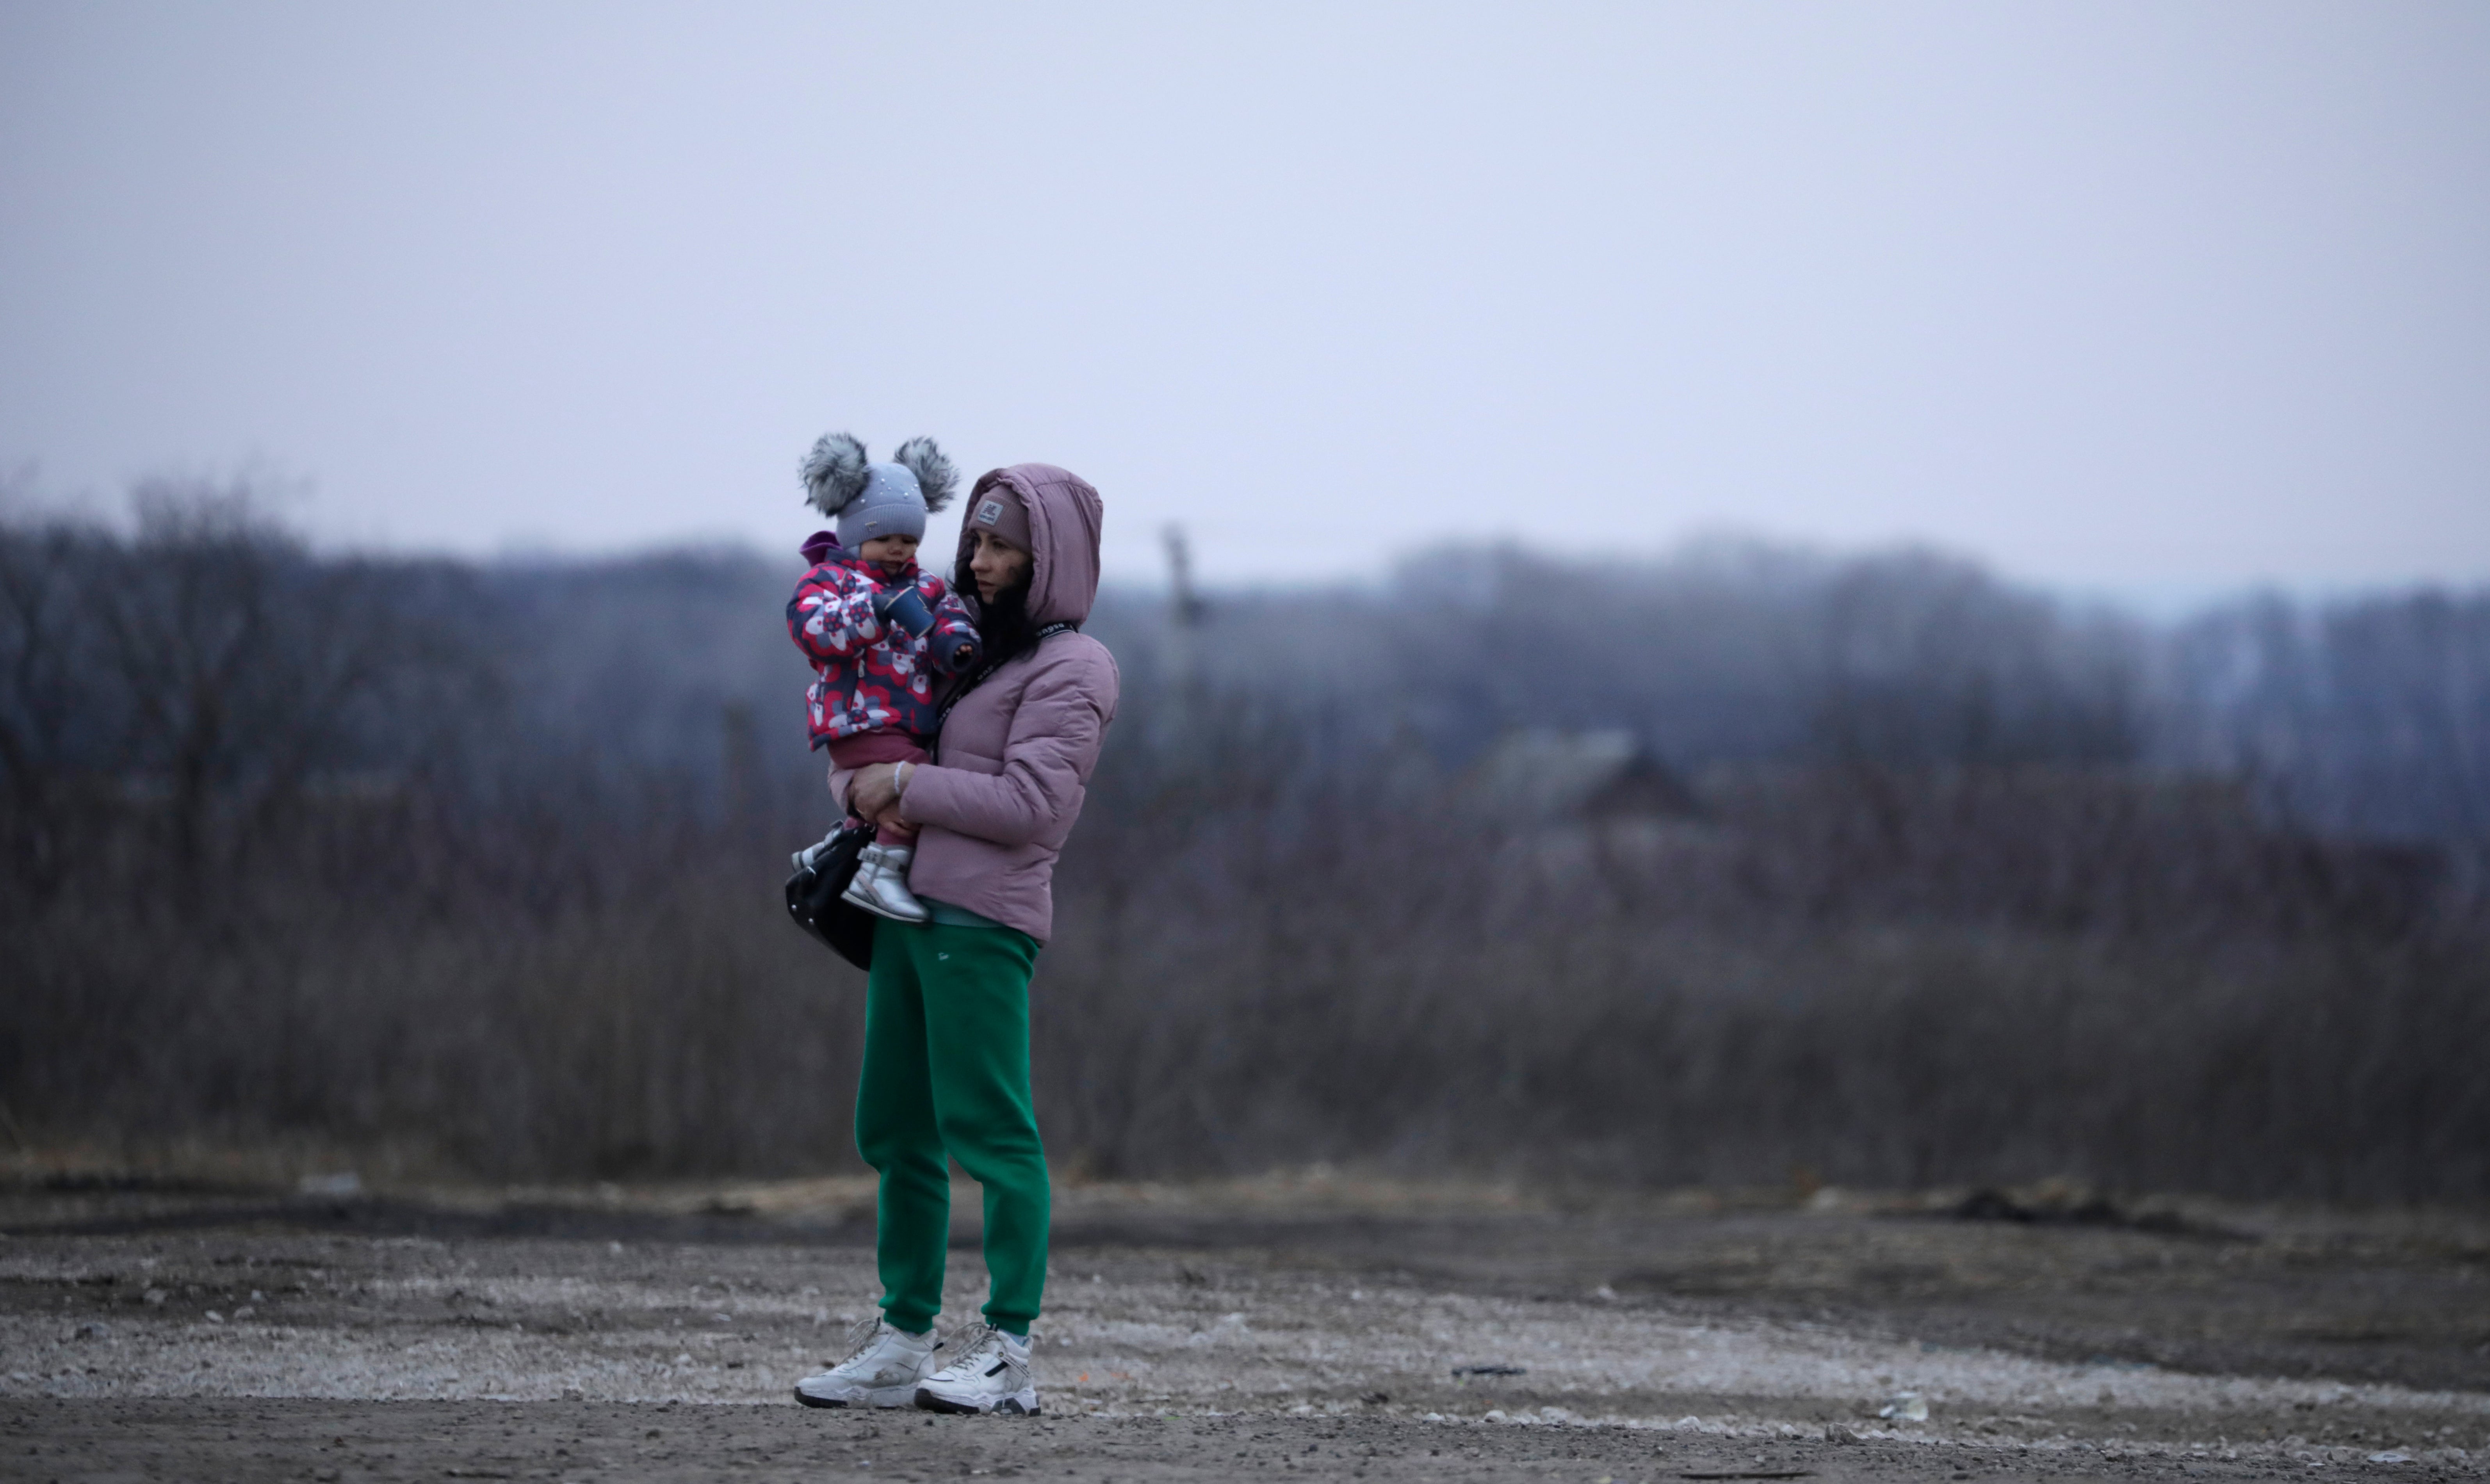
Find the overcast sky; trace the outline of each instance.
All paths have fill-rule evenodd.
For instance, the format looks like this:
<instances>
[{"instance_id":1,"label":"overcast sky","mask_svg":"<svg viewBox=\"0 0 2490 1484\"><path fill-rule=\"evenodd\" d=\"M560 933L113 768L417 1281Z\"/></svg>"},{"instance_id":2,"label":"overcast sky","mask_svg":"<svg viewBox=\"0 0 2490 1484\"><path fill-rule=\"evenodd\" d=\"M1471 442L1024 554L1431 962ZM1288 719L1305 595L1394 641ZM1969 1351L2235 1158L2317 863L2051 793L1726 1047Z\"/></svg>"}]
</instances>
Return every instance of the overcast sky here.
<instances>
[{"instance_id":1,"label":"overcast sky","mask_svg":"<svg viewBox=\"0 0 2490 1484\"><path fill-rule=\"evenodd\" d=\"M1560 553L1656 553L1695 532L1743 531L1845 548L1924 539L2064 585L2135 591L2490 578L2490 5L81 5L0 2L0 467L30 467L49 498L111 500L137 474L259 467L307 483L292 516L329 544L479 552L619 548L718 536L787 548L810 528L793 471L816 434L844 427L875 448L931 432L971 471L1026 459L1065 464L1105 492L1111 574L1156 577L1161 528L1180 521L1218 580L1333 578L1441 535L1515 539Z\"/></svg>"}]
</instances>

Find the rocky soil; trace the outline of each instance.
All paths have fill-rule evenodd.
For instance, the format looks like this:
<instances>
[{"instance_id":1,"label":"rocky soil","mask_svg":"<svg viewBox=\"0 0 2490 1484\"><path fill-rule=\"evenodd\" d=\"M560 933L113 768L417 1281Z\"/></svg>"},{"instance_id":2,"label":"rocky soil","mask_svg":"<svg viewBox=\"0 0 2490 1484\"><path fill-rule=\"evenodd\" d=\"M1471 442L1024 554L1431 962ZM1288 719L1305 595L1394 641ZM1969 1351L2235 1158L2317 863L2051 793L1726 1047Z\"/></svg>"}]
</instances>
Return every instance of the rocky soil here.
<instances>
[{"instance_id":1,"label":"rocky soil","mask_svg":"<svg viewBox=\"0 0 2490 1484\"><path fill-rule=\"evenodd\" d=\"M2262 1477L2335 1470L2409 1478L2490 1476L2490 1222L2470 1216L2102 1208L2080 1221L2047 1207L1710 1197L1563 1206L1500 1192L1414 1190L1315 1179L1203 1189L1067 1189L1038 1340L1046 1417L1032 1421L825 1413L792 1406L791 1383L829 1360L873 1296L868 1187L849 1181L687 1191L279 1193L46 1179L0 1198L0 1478L616 1478L1012 1474L1131 1480L1270 1473L1396 1478L1857 1478ZM972 1315L982 1280L972 1244L956 1249L945 1319Z\"/></svg>"}]
</instances>

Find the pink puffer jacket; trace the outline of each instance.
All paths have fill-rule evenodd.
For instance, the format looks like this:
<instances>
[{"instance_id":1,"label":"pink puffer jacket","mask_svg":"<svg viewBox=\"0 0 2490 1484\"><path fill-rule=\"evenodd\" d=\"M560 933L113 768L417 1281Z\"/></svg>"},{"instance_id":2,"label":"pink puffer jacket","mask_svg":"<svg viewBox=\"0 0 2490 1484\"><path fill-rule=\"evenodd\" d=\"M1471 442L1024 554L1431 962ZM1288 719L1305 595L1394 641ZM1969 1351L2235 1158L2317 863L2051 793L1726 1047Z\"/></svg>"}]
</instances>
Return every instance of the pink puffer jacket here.
<instances>
[{"instance_id":1,"label":"pink puffer jacket","mask_svg":"<svg viewBox=\"0 0 2490 1484\"><path fill-rule=\"evenodd\" d=\"M1119 694L1119 671L1106 646L1086 635L1070 631L1044 639L1034 650L1004 665L954 706L942 727L933 763L911 770L900 813L921 828L909 879L913 893L978 912L1046 942L1052 931L1052 870L1077 818ZM983 475L967 504L999 483L1017 493L1029 512L1033 562L1028 608L1033 623L1081 622L1092 607L1098 581L1102 504L1096 491L1075 475L1052 466L1026 463ZM844 802L849 773L831 773L831 791Z\"/></svg>"}]
</instances>

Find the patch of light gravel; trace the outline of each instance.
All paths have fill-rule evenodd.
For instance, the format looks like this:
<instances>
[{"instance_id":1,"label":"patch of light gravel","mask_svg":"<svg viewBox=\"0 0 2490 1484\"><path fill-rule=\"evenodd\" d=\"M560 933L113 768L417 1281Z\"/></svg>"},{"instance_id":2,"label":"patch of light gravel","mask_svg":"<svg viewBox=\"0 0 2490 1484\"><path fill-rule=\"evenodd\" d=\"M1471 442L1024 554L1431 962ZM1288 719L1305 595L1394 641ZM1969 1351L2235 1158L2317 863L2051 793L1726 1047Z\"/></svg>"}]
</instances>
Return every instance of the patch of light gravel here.
<instances>
[{"instance_id":1,"label":"patch of light gravel","mask_svg":"<svg viewBox=\"0 0 2490 1484\"><path fill-rule=\"evenodd\" d=\"M1261 1319L1246 1307L1200 1327L1089 1316L1077 1298L1058 1307L1047 1326L1050 1343L1070 1346L1114 1371L1148 1372L1152 1393L1200 1399L1227 1392L1266 1402L1388 1372L1438 1375L1455 1366L1524 1366L1534 1392L1561 1391L1589 1398L1654 1392L1853 1403L1907 1390L1941 1408L2054 1412L2095 1407L2187 1412L2288 1409L2299 1403L2490 1413L2490 1396L2327 1382L2192 1375L2140 1367L2065 1364L1988 1350L1926 1350L1915 1344L1786 1325L1683 1323L1650 1310L1346 1288L1324 1304L1319 1294ZM1309 1325L1306 1318L1327 1314L1333 1325Z\"/></svg>"},{"instance_id":2,"label":"patch of light gravel","mask_svg":"<svg viewBox=\"0 0 2490 1484\"><path fill-rule=\"evenodd\" d=\"M1761 1322L1723 1324L1602 1301L1522 1301L1261 1270L1221 1285L1200 1277L1108 1281L1057 1270L1037 1334L1041 1384L1053 1408L1113 1415L1160 1411L1347 1413L1367 1394L1431 1388L1430 1421L1651 1427L1749 1437L1821 1436L1825 1410L1853 1419L1860 1435L1979 1446L2087 1448L2106 1455L2184 1453L2196 1444L2053 1439L2024 1444L1984 1442L1959 1425L1982 1413L2041 1413L2028 1420L2064 1429L2071 1413L2264 1413L2350 1406L2384 1413L2490 1413L2490 1395L2048 1361L1988 1350L1941 1350L1827 1327ZM380 1272L342 1270L317 1292L266 1298L220 1320L125 1303L99 1323L22 1310L0 1318L0 1395L479 1399L778 1404L794 1380L833 1357L846 1321L868 1310L874 1284L870 1255L854 1249L640 1252L552 1245L501 1250L546 1271L484 1273L446 1243L387 1243ZM0 1254L0 1281L68 1284L96 1271L153 1270L154 1259L100 1241L78 1250ZM1453 1387L1452 1370L1477 1366L1521 1367L1533 1405L1520 1406L1491 1387ZM1898 1430L1871 1419L1877 1401L1907 1390L1925 1398L1933 1420ZM969 1317L983 1295L978 1265L954 1259L945 1313ZM2360 1451L2293 1441L2221 1452L2337 1462Z\"/></svg>"}]
</instances>

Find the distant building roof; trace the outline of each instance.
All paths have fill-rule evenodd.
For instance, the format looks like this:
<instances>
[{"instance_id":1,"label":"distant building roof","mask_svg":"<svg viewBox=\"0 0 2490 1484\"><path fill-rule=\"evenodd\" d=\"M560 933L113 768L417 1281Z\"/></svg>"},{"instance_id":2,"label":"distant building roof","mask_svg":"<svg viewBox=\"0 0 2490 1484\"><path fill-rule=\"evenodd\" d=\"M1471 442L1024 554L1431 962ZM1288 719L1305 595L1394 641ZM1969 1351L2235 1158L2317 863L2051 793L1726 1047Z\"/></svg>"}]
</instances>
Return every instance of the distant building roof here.
<instances>
[{"instance_id":1,"label":"distant building roof","mask_svg":"<svg viewBox=\"0 0 2490 1484\"><path fill-rule=\"evenodd\" d=\"M1629 730L1611 729L1570 732L1533 729L1509 733L1490 748L1469 770L1462 791L1484 808L1508 818L1552 822L1638 817L1691 817L1701 813L1700 805L1682 780Z\"/></svg>"}]
</instances>

